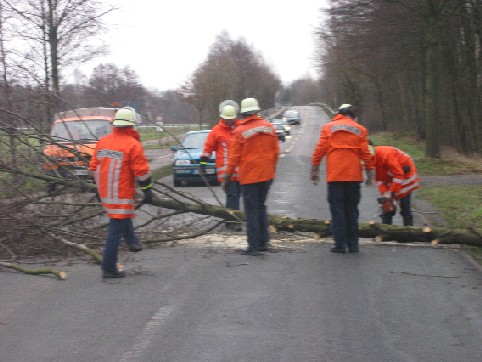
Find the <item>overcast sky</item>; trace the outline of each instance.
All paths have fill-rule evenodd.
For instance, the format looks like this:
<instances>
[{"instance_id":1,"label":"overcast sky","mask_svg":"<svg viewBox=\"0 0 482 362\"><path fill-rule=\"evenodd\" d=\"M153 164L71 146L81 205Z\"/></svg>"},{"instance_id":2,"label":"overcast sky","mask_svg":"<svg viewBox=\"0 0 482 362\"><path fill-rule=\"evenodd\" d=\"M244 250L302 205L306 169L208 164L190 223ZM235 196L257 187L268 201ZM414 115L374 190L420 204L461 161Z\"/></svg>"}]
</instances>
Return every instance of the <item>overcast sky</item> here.
<instances>
[{"instance_id":1,"label":"overcast sky","mask_svg":"<svg viewBox=\"0 0 482 362\"><path fill-rule=\"evenodd\" d=\"M241 1L217 0L173 0L169 1L151 0L108 0L122 9L104 18L110 29L108 37L111 53L108 57L97 58L89 65L94 66L100 63L113 63L120 67L130 65L140 77L143 85L161 90L178 88L206 58L210 47L222 30L226 30L232 39L245 38L248 44L261 53L268 64L285 84L308 74L316 76L313 61L315 54L314 30L320 23L320 9L326 6L326 0L302 0L298 1L248 0ZM80 69L90 77L91 68L85 67Z\"/></svg>"}]
</instances>

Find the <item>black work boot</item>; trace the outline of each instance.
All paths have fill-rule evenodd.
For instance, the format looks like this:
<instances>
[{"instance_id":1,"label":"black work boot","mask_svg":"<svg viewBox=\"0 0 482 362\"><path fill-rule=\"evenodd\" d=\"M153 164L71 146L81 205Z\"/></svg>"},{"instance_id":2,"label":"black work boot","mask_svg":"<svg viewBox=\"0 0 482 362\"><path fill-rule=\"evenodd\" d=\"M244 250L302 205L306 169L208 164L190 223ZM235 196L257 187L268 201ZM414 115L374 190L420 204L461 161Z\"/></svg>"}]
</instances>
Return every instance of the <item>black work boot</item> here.
<instances>
[{"instance_id":1,"label":"black work boot","mask_svg":"<svg viewBox=\"0 0 482 362\"><path fill-rule=\"evenodd\" d=\"M128 250L131 252L135 252L133 253L139 252L143 250L143 246L139 243L135 243L128 246Z\"/></svg>"},{"instance_id":2,"label":"black work boot","mask_svg":"<svg viewBox=\"0 0 482 362\"><path fill-rule=\"evenodd\" d=\"M124 270L116 270L114 271L103 271L102 276L102 278L106 279L107 278L124 278L126 274Z\"/></svg>"},{"instance_id":3,"label":"black work boot","mask_svg":"<svg viewBox=\"0 0 482 362\"><path fill-rule=\"evenodd\" d=\"M406 226L411 226L415 225L413 223L413 216L406 216L408 217L403 217L403 225Z\"/></svg>"},{"instance_id":4,"label":"black work boot","mask_svg":"<svg viewBox=\"0 0 482 362\"><path fill-rule=\"evenodd\" d=\"M392 219L393 221L393 216L391 215L381 215L381 219L383 224L387 224L391 225L393 223Z\"/></svg>"}]
</instances>

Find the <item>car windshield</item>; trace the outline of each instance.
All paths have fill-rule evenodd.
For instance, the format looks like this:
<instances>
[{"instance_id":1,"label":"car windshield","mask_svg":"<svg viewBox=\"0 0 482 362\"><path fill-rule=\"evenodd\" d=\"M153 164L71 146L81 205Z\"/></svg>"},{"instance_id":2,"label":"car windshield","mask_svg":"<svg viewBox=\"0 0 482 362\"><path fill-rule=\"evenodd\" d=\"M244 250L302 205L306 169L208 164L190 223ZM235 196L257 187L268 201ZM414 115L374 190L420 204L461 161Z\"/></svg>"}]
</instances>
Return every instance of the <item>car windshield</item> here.
<instances>
[{"instance_id":1,"label":"car windshield","mask_svg":"<svg viewBox=\"0 0 482 362\"><path fill-rule=\"evenodd\" d=\"M55 141L69 141L92 140L97 140L111 132L111 124L108 120L95 119L93 120L84 120L61 122L54 124L51 133L52 139Z\"/></svg>"},{"instance_id":2,"label":"car windshield","mask_svg":"<svg viewBox=\"0 0 482 362\"><path fill-rule=\"evenodd\" d=\"M203 148L206 139L208 134L207 132L202 132L200 133L192 133L186 134L182 142L182 148L189 149L199 149Z\"/></svg>"},{"instance_id":3,"label":"car windshield","mask_svg":"<svg viewBox=\"0 0 482 362\"><path fill-rule=\"evenodd\" d=\"M285 115L287 117L292 117L290 118L297 117L298 117L298 112L296 111L288 111L290 112L286 112Z\"/></svg>"}]
</instances>

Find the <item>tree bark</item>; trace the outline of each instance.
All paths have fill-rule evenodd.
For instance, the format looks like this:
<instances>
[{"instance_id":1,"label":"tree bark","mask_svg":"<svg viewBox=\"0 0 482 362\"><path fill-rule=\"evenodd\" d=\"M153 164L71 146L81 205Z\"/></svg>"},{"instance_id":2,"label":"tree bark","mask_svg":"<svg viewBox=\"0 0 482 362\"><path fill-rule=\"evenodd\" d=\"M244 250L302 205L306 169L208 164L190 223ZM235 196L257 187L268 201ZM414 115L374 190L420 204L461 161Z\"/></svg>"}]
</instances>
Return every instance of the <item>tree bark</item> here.
<instances>
[{"instance_id":1,"label":"tree bark","mask_svg":"<svg viewBox=\"0 0 482 362\"><path fill-rule=\"evenodd\" d=\"M433 158L440 158L440 137L439 133L440 126L436 119L436 75L437 49L438 45L437 40L437 22L434 14L431 14L432 5L430 0L425 0L425 4L427 11L428 17L425 22L427 26L425 44L425 109L426 139L426 156Z\"/></svg>"},{"instance_id":2,"label":"tree bark","mask_svg":"<svg viewBox=\"0 0 482 362\"><path fill-rule=\"evenodd\" d=\"M55 275L58 279L63 280L67 278L67 274L64 272L62 272L52 268L32 269L30 269L20 265L7 262L4 262L0 261L0 266L7 268L13 269L20 272L27 274L36 275L47 274L51 274Z\"/></svg>"},{"instance_id":3,"label":"tree bark","mask_svg":"<svg viewBox=\"0 0 482 362\"><path fill-rule=\"evenodd\" d=\"M372 222L367 224L362 222L359 226L359 236L362 238L372 238L378 241L397 241L402 243L415 242L430 242L435 245L438 244L461 244L482 246L482 230L473 228L461 229L454 229L443 227L425 228L387 225ZM236 211L213 205L207 204L196 205L196 204L181 203L171 199L164 199L154 198L153 205L160 207L216 217L229 221L238 219L245 222L245 214L241 211ZM296 219L280 216L269 215L270 225L279 231L298 232L313 232L322 237L327 237L332 235L329 221L325 221L314 219Z\"/></svg>"}]
</instances>

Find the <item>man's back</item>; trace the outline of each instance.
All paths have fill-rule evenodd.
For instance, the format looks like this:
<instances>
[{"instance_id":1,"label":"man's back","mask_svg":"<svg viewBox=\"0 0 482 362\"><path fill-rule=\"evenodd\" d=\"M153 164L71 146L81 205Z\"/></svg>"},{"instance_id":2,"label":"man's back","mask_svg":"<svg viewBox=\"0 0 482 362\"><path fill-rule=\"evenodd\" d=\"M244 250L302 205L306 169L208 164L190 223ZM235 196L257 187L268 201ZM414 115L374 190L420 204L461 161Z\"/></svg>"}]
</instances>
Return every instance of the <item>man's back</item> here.
<instances>
[{"instance_id":1,"label":"man's back","mask_svg":"<svg viewBox=\"0 0 482 362\"><path fill-rule=\"evenodd\" d=\"M230 158L236 159L237 164L239 161L240 171L240 183L245 184L271 180L275 175L275 169L279 153L279 146L277 137L274 128L267 122L257 115L252 115L241 121L239 126L235 129L230 152Z\"/></svg>"},{"instance_id":2,"label":"man's back","mask_svg":"<svg viewBox=\"0 0 482 362\"><path fill-rule=\"evenodd\" d=\"M336 115L333 120L322 127L320 140L314 152L313 157L315 164L319 164L322 158L326 155L327 170L327 181L363 181L361 159L368 163L370 162L371 155L368 149L367 130L352 119L341 115Z\"/></svg>"}]
</instances>

